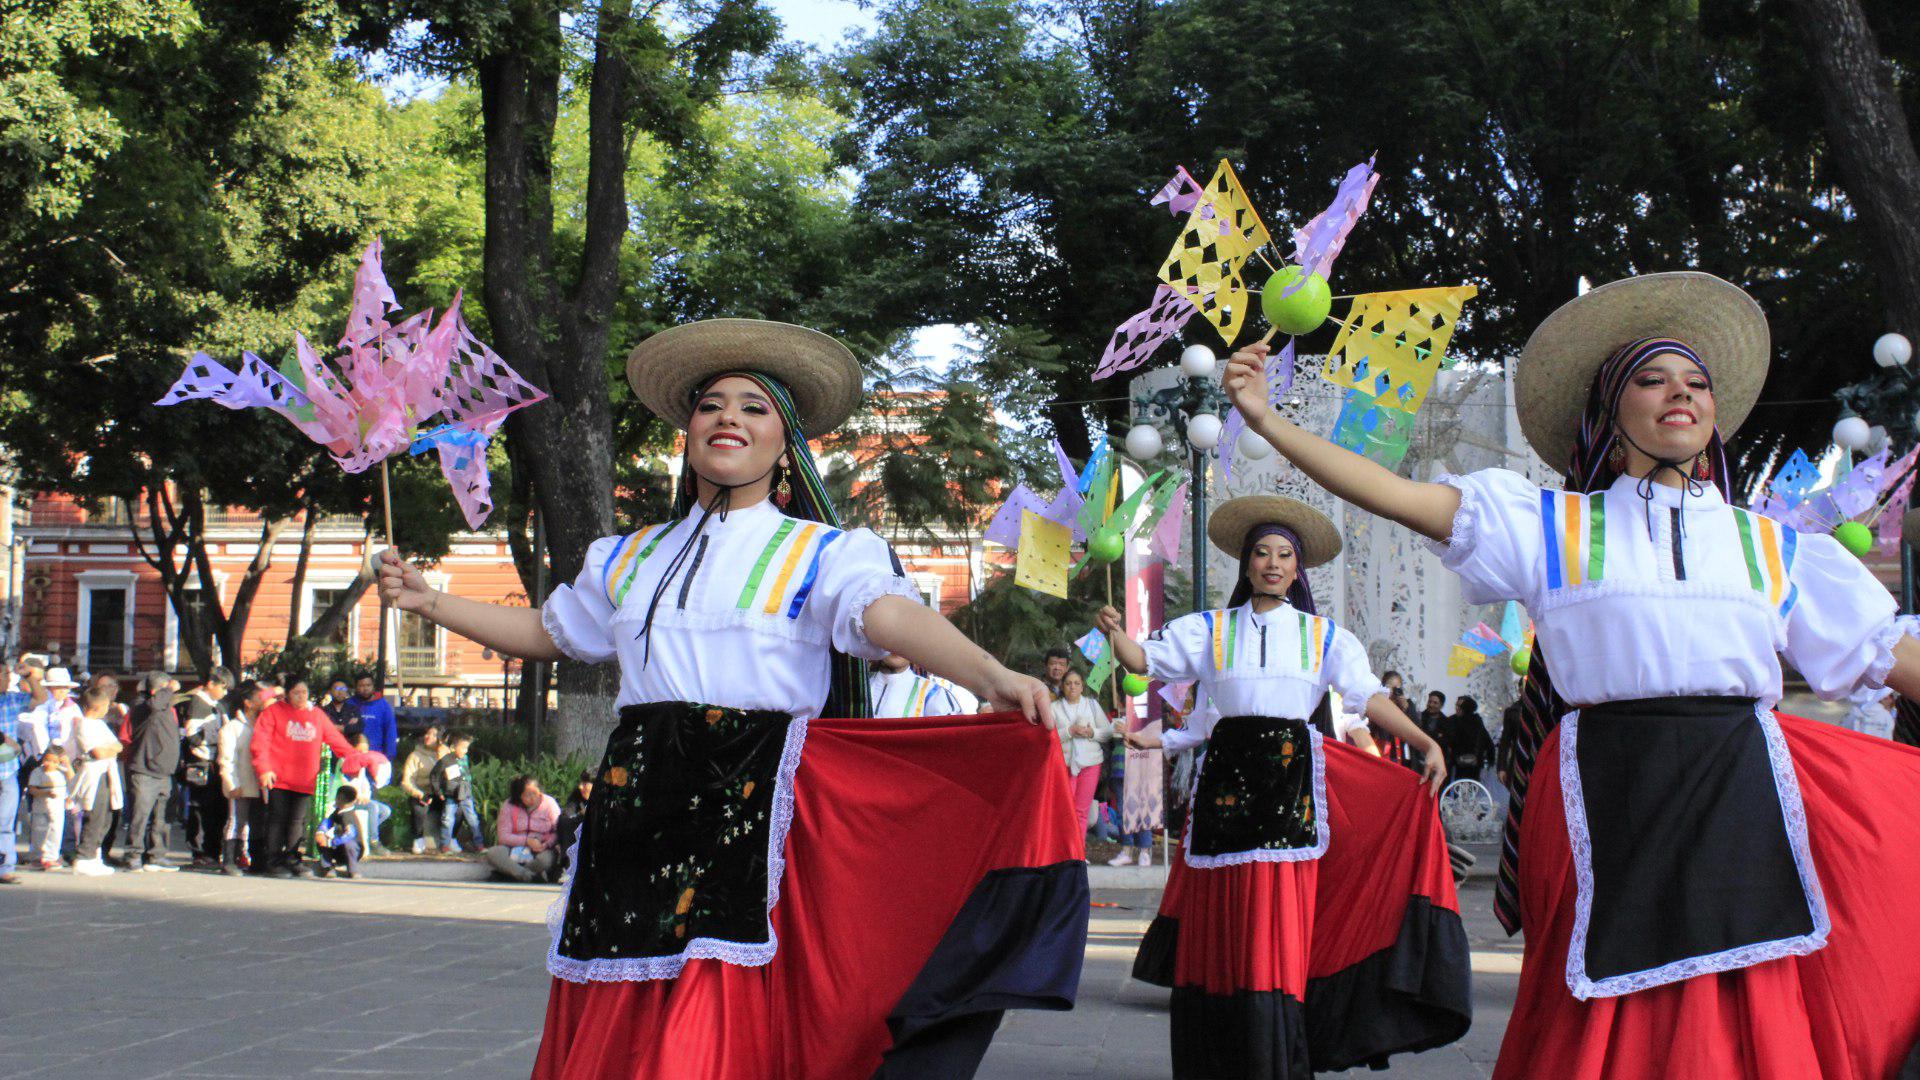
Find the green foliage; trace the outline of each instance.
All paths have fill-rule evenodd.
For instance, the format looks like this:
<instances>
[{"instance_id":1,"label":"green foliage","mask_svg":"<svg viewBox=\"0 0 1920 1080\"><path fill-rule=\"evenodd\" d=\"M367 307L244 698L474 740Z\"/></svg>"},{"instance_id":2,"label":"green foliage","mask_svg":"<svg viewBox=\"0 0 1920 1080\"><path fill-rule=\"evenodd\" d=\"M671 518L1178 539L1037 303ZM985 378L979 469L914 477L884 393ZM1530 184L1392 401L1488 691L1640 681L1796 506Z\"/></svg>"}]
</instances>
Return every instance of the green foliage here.
<instances>
[{"instance_id":1,"label":"green foliage","mask_svg":"<svg viewBox=\"0 0 1920 1080\"><path fill-rule=\"evenodd\" d=\"M327 688L337 681L352 685L362 675L379 678L377 662L353 657L344 646L323 644L304 637L296 637L290 647L278 648L269 646L253 657L244 670L243 676L280 685L293 678L306 679L315 699L319 700Z\"/></svg>"},{"instance_id":2,"label":"green foliage","mask_svg":"<svg viewBox=\"0 0 1920 1080\"><path fill-rule=\"evenodd\" d=\"M491 832L500 807L507 797L511 780L518 775L531 774L539 781L542 790L563 805L571 793L581 772L592 769L595 763L583 757L560 757L549 754L534 758L484 759L474 755L472 766L475 801L485 827Z\"/></svg>"}]
</instances>

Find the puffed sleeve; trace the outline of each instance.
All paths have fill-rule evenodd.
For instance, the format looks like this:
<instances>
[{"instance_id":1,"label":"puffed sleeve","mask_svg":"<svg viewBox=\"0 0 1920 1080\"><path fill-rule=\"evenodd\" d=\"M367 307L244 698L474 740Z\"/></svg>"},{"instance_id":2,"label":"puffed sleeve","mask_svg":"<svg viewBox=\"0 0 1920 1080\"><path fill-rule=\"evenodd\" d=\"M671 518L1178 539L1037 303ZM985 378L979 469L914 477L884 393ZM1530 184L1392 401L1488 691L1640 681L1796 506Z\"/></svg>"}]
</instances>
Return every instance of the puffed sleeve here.
<instances>
[{"instance_id":1,"label":"puffed sleeve","mask_svg":"<svg viewBox=\"0 0 1920 1080\"><path fill-rule=\"evenodd\" d=\"M1799 534L1790 574L1792 603L1786 618L1786 659L1804 677L1813 691L1823 699L1836 700L1857 690L1881 688L1894 663L1893 648L1903 633L1895 620L1896 606L1888 590L1854 557L1829 535Z\"/></svg>"},{"instance_id":2,"label":"puffed sleeve","mask_svg":"<svg viewBox=\"0 0 1920 1080\"><path fill-rule=\"evenodd\" d=\"M1336 625L1328 657L1327 669L1329 685L1341 695L1342 713L1334 719L1336 730L1342 735L1353 729L1366 726L1365 708L1371 698L1386 691L1384 685L1373 672L1364 647L1352 632Z\"/></svg>"},{"instance_id":3,"label":"puffed sleeve","mask_svg":"<svg viewBox=\"0 0 1920 1080\"><path fill-rule=\"evenodd\" d=\"M604 585L608 561L613 557L624 538L614 535L595 541L589 548L580 573L571 585L560 585L541 607L542 625L561 652L576 660L592 663L608 662L616 657L616 647L608 625L615 611Z\"/></svg>"},{"instance_id":4,"label":"puffed sleeve","mask_svg":"<svg viewBox=\"0 0 1920 1080\"><path fill-rule=\"evenodd\" d=\"M1163 750L1168 753L1175 753L1200 746L1210 738L1211 733L1221 716L1209 698L1197 704L1182 727L1164 729L1162 734Z\"/></svg>"},{"instance_id":5,"label":"puffed sleeve","mask_svg":"<svg viewBox=\"0 0 1920 1080\"><path fill-rule=\"evenodd\" d=\"M1153 632L1142 645L1147 661L1149 676L1168 683L1192 681L1213 673L1211 635L1206 613L1196 612L1172 620Z\"/></svg>"},{"instance_id":6,"label":"puffed sleeve","mask_svg":"<svg viewBox=\"0 0 1920 1080\"><path fill-rule=\"evenodd\" d=\"M1541 489L1523 477L1508 470L1488 469L1465 476L1442 476L1439 481L1458 489L1462 499L1447 542L1427 542L1446 568L1461 577L1463 597L1470 605L1510 600L1528 601L1542 577L1543 548L1540 505Z\"/></svg>"},{"instance_id":7,"label":"puffed sleeve","mask_svg":"<svg viewBox=\"0 0 1920 1080\"><path fill-rule=\"evenodd\" d=\"M869 606L882 596L897 595L921 603L921 595L902 570L889 545L870 529L853 529L841 537L823 556L819 583L808 607L826 621L834 648L846 654L873 661L884 657L888 651L872 643L865 634L864 617Z\"/></svg>"}]
</instances>

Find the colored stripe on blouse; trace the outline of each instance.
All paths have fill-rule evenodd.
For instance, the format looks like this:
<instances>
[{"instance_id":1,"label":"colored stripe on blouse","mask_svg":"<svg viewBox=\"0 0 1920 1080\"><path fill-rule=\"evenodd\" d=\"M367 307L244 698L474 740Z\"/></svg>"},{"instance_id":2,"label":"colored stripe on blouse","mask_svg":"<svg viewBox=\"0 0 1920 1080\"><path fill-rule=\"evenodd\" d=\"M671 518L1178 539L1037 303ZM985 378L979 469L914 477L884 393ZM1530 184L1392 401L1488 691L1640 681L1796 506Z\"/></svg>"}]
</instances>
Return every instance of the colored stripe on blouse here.
<instances>
[{"instance_id":1,"label":"colored stripe on blouse","mask_svg":"<svg viewBox=\"0 0 1920 1080\"><path fill-rule=\"evenodd\" d=\"M1334 637L1332 621L1316 616L1316 636L1319 642L1318 659L1315 669L1316 673L1324 668Z\"/></svg>"},{"instance_id":2,"label":"colored stripe on blouse","mask_svg":"<svg viewBox=\"0 0 1920 1080\"><path fill-rule=\"evenodd\" d=\"M1216 670L1222 670L1224 666L1224 643L1223 639L1224 623L1222 612L1208 611L1203 614L1211 633L1214 659Z\"/></svg>"},{"instance_id":3,"label":"colored stripe on blouse","mask_svg":"<svg viewBox=\"0 0 1920 1080\"><path fill-rule=\"evenodd\" d=\"M766 570L774 555L795 527L796 522L792 519L785 519L763 549L747 579L737 604L737 610L747 610L753 603Z\"/></svg>"},{"instance_id":4,"label":"colored stripe on blouse","mask_svg":"<svg viewBox=\"0 0 1920 1080\"><path fill-rule=\"evenodd\" d=\"M821 529L817 523L808 523L800 532L790 547L787 557L769 595L763 610L768 615L778 614L783 609L786 591L796 569L815 535Z\"/></svg>"},{"instance_id":5,"label":"colored stripe on blouse","mask_svg":"<svg viewBox=\"0 0 1920 1080\"><path fill-rule=\"evenodd\" d=\"M671 523L648 526L628 536L609 562L610 571L606 580L609 599L617 607L621 604L640 566L656 549L671 527Z\"/></svg>"},{"instance_id":6,"label":"colored stripe on blouse","mask_svg":"<svg viewBox=\"0 0 1920 1080\"><path fill-rule=\"evenodd\" d=\"M1303 612L1298 614L1298 634L1300 645L1300 667L1302 671L1311 671L1312 658L1309 645L1309 630L1308 621L1309 617Z\"/></svg>"},{"instance_id":7,"label":"colored stripe on blouse","mask_svg":"<svg viewBox=\"0 0 1920 1080\"><path fill-rule=\"evenodd\" d=\"M1783 575L1787 585L1785 598L1778 609L1783 618L1793 609L1798 597L1798 587L1791 579L1792 568L1797 550L1797 531L1789 527L1782 526L1783 540Z\"/></svg>"},{"instance_id":8,"label":"colored stripe on blouse","mask_svg":"<svg viewBox=\"0 0 1920 1080\"><path fill-rule=\"evenodd\" d=\"M1581 512L1580 497L1577 493L1566 492L1561 494L1563 530L1560 539L1564 552L1564 564L1568 587L1582 584L1581 538L1585 519Z\"/></svg>"},{"instance_id":9,"label":"colored stripe on blouse","mask_svg":"<svg viewBox=\"0 0 1920 1080\"><path fill-rule=\"evenodd\" d=\"M1766 590L1770 603L1777 605L1784 601L1784 576L1779 535L1780 529L1778 522L1768 519L1763 519L1759 530L1762 550L1764 555L1768 586Z\"/></svg>"},{"instance_id":10,"label":"colored stripe on blouse","mask_svg":"<svg viewBox=\"0 0 1920 1080\"><path fill-rule=\"evenodd\" d=\"M1605 515L1606 493L1600 492L1588 496L1588 512L1589 524L1587 537L1588 553L1587 581L1592 582L1602 581L1604 577L1604 567L1606 532L1606 519Z\"/></svg>"},{"instance_id":11,"label":"colored stripe on blouse","mask_svg":"<svg viewBox=\"0 0 1920 1080\"><path fill-rule=\"evenodd\" d=\"M1543 489L1541 493L1541 508L1544 545L1547 563L1547 588L1556 590L1565 584L1562 572L1558 520L1558 507L1553 490Z\"/></svg>"},{"instance_id":12,"label":"colored stripe on blouse","mask_svg":"<svg viewBox=\"0 0 1920 1080\"><path fill-rule=\"evenodd\" d=\"M1753 532L1755 527L1753 522L1754 516L1747 510L1735 508L1734 514L1741 540L1744 555L1748 568L1751 587L1758 592L1766 592L1766 586L1762 576L1761 564L1757 555Z\"/></svg>"},{"instance_id":13,"label":"colored stripe on blouse","mask_svg":"<svg viewBox=\"0 0 1920 1080\"><path fill-rule=\"evenodd\" d=\"M1225 613L1227 625L1227 634L1225 658L1225 668L1229 669L1234 668L1237 648L1237 631L1240 620L1240 613L1238 609Z\"/></svg>"},{"instance_id":14,"label":"colored stripe on blouse","mask_svg":"<svg viewBox=\"0 0 1920 1080\"><path fill-rule=\"evenodd\" d=\"M845 534L840 530L829 530L820 540L814 548L812 560L807 571L788 608L787 616L791 621L798 618L817 579L823 554L830 545Z\"/></svg>"}]
</instances>

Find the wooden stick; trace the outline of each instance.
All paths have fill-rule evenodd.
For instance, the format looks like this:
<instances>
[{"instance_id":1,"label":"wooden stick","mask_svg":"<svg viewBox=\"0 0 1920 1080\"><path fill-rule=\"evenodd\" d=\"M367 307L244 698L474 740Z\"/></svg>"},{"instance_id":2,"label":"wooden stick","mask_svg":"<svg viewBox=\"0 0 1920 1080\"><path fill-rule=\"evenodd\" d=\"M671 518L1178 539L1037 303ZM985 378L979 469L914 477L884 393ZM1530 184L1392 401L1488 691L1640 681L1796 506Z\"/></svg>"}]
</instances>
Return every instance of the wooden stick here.
<instances>
[{"instance_id":1,"label":"wooden stick","mask_svg":"<svg viewBox=\"0 0 1920 1080\"><path fill-rule=\"evenodd\" d=\"M405 687L401 661L403 630L401 614L397 609L391 612L392 624L394 628L394 644L391 666L401 706L405 704ZM388 546L397 552L394 537L393 518L391 504L389 461L384 458L381 462L381 492L383 505L385 533Z\"/></svg>"}]
</instances>

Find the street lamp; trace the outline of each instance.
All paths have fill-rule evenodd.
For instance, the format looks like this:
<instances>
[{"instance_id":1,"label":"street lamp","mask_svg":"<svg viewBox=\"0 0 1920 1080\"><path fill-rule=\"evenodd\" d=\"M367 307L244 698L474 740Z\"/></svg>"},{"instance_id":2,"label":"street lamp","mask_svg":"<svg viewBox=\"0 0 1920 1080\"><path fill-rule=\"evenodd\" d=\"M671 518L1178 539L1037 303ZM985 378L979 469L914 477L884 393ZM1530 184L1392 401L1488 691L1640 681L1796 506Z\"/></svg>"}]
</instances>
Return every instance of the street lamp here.
<instances>
[{"instance_id":1,"label":"street lamp","mask_svg":"<svg viewBox=\"0 0 1920 1080\"><path fill-rule=\"evenodd\" d=\"M1200 611L1207 607L1206 532L1207 500L1207 456L1218 447L1222 431L1221 413L1227 402L1225 395L1212 377L1218 361L1205 345L1192 345L1182 352L1179 366L1184 378L1180 383L1148 394L1141 403L1143 415L1137 417L1124 442L1130 455L1141 461L1157 456L1165 446L1154 421L1163 421L1173 429L1176 439L1186 444L1191 474L1190 490L1193 500L1191 516L1193 576L1193 610Z\"/></svg>"},{"instance_id":2,"label":"street lamp","mask_svg":"<svg viewBox=\"0 0 1920 1080\"><path fill-rule=\"evenodd\" d=\"M510 695L510 673L516 658L504 653L497 653L490 648L483 648L483 659L490 661L498 660L502 668L502 726L511 726L514 719Z\"/></svg>"}]
</instances>

